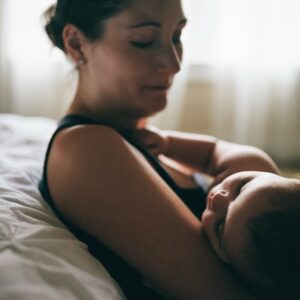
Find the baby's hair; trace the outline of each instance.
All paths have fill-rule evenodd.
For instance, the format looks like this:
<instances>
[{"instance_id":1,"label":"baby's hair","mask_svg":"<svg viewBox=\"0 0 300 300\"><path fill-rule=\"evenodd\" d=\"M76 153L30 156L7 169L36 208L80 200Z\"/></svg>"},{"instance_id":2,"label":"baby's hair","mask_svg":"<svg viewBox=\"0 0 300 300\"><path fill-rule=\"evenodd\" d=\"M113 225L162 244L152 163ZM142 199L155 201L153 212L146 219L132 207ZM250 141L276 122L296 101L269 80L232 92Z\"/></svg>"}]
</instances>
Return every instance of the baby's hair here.
<instances>
[{"instance_id":1,"label":"baby's hair","mask_svg":"<svg viewBox=\"0 0 300 300\"><path fill-rule=\"evenodd\" d=\"M298 209L292 205L289 210L285 206L283 210L273 210L256 217L250 222L249 226L250 240L252 245L244 252L244 261L246 261L241 268L237 268L238 273L242 276L248 286L257 292L260 291L262 295L262 299L295 299L295 296L300 296L300 206L298 203ZM300 202L300 198L296 200Z\"/></svg>"},{"instance_id":2,"label":"baby's hair","mask_svg":"<svg viewBox=\"0 0 300 300\"><path fill-rule=\"evenodd\" d=\"M64 51L64 45L62 35L63 29L66 24L74 24L86 37L92 41L94 41L102 37L104 30L104 21L120 13L130 5L130 0L58 0L56 5L50 6L44 14L45 22L46 22L45 27L47 33L54 45Z\"/></svg>"}]
</instances>

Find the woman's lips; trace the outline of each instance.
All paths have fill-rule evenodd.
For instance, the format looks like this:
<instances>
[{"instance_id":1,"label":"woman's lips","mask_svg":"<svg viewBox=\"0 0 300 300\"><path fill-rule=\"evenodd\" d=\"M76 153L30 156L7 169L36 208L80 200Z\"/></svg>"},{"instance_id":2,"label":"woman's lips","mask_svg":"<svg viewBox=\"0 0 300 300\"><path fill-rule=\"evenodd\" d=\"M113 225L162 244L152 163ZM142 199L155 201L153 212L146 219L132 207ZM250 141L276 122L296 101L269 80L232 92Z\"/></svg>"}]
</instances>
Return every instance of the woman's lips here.
<instances>
[{"instance_id":1,"label":"woman's lips","mask_svg":"<svg viewBox=\"0 0 300 300\"><path fill-rule=\"evenodd\" d=\"M146 89L154 91L163 92L169 91L168 90L170 87L170 85L157 85L153 86L145 86L145 90Z\"/></svg>"},{"instance_id":2,"label":"woman's lips","mask_svg":"<svg viewBox=\"0 0 300 300\"><path fill-rule=\"evenodd\" d=\"M169 88L161 86L156 86L158 87L147 87L148 89L153 90L161 91L165 91Z\"/></svg>"}]
</instances>

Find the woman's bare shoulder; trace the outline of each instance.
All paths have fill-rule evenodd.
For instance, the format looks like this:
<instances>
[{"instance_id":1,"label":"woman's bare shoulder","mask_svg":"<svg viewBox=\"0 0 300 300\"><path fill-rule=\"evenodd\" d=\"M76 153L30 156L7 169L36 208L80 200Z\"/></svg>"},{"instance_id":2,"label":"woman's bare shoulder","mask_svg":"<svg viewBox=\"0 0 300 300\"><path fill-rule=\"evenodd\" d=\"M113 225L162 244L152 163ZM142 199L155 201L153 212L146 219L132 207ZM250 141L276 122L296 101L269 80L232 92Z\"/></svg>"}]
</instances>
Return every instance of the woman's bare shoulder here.
<instances>
[{"instance_id":1,"label":"woman's bare shoulder","mask_svg":"<svg viewBox=\"0 0 300 300\"><path fill-rule=\"evenodd\" d=\"M95 190L99 191L100 187L105 185L111 187L113 181L112 172L115 176L119 169L126 169L129 157L139 156L136 150L125 141L119 133L110 127L99 125L79 125L64 130L59 133L54 141L50 154L48 164L48 174L50 189L53 189L54 196L58 201L63 195L64 202L68 198L66 193L70 194L77 193L78 186L87 188L91 191ZM77 185L73 185L76 181Z\"/></svg>"},{"instance_id":2,"label":"woman's bare shoulder","mask_svg":"<svg viewBox=\"0 0 300 300\"><path fill-rule=\"evenodd\" d=\"M118 160L119 167L126 163L125 157L132 154L137 151L115 130L109 127L101 125L79 125L64 130L57 135L51 150L50 163L58 164L63 163L65 167L71 171L77 170L83 172L88 171L91 176L94 175L90 172L97 166L97 174L107 170L107 166L111 166L112 169L116 164L116 157Z\"/></svg>"},{"instance_id":3,"label":"woman's bare shoulder","mask_svg":"<svg viewBox=\"0 0 300 300\"><path fill-rule=\"evenodd\" d=\"M114 143L123 144L124 139L122 137L117 131L110 127L102 125L79 125L75 126L65 129L58 134L55 140L55 147L63 154L65 150L69 151L73 149L75 151L81 151L90 149L91 152L96 147L105 150L107 145L108 146Z\"/></svg>"}]
</instances>

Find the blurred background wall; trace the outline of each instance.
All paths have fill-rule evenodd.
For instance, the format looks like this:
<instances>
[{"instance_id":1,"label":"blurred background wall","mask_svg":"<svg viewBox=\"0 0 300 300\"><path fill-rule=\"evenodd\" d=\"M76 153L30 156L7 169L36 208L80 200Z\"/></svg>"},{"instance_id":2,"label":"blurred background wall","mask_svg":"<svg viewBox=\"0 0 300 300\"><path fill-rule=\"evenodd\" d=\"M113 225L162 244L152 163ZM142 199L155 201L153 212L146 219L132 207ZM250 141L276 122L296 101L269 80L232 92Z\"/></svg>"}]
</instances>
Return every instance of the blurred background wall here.
<instances>
[{"instance_id":1,"label":"blurred background wall","mask_svg":"<svg viewBox=\"0 0 300 300\"><path fill-rule=\"evenodd\" d=\"M299 16L300 0L183 0L184 9L189 21L183 39L185 51L182 69L177 77L169 96L169 104L167 110L152 119L152 123L162 128L210 134L232 141L254 145L266 150L283 167L300 168L300 20ZM43 30L41 14L54 0L0 0L0 113L14 113L31 116L61 117L74 92L76 84L76 73L72 65L59 50L54 49L49 42Z\"/></svg>"}]
</instances>

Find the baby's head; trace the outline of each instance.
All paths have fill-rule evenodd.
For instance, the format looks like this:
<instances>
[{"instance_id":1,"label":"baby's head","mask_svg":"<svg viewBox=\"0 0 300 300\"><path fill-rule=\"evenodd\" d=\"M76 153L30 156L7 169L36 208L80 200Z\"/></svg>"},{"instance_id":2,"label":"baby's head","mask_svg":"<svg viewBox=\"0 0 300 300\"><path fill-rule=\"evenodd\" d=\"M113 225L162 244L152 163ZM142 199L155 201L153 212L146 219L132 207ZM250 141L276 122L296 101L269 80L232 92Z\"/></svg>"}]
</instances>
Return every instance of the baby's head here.
<instances>
[{"instance_id":1,"label":"baby's head","mask_svg":"<svg viewBox=\"0 0 300 300\"><path fill-rule=\"evenodd\" d=\"M300 291L300 180L285 178L274 174L261 172L241 172L230 176L221 183L212 188L207 197L207 207L202 217L203 228L214 250L220 259L229 264L250 288L260 291L265 295L279 296L283 294L288 297L294 295L299 295Z\"/></svg>"}]
</instances>

